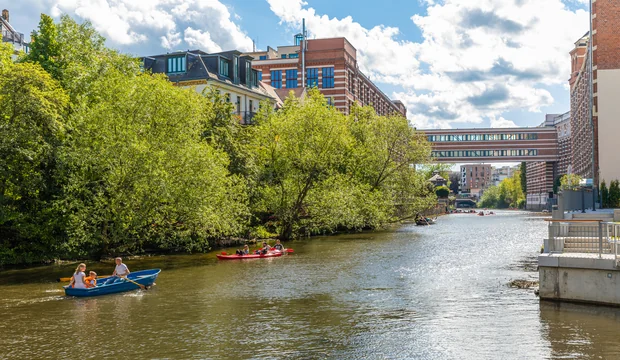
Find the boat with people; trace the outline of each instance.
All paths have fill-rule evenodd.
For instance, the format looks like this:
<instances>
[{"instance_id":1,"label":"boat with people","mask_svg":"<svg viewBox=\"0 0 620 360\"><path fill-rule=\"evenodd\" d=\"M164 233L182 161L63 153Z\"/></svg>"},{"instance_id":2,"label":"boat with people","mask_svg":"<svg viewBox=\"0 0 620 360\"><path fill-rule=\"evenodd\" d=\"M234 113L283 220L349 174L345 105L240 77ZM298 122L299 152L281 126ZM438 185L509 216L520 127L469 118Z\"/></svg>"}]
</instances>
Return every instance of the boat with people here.
<instances>
[{"instance_id":1,"label":"boat with people","mask_svg":"<svg viewBox=\"0 0 620 360\"><path fill-rule=\"evenodd\" d=\"M424 226L436 224L436 222L437 218L429 218L423 217L425 218L420 218L416 219L416 225L419 226Z\"/></svg>"},{"instance_id":2,"label":"boat with people","mask_svg":"<svg viewBox=\"0 0 620 360\"><path fill-rule=\"evenodd\" d=\"M65 295L77 297L88 297L97 296L149 288L155 284L155 281L161 271L160 269L149 269L140 271L132 272L125 276L112 276L100 279L94 287L82 288L73 287L70 285L63 286L65 291Z\"/></svg>"},{"instance_id":3,"label":"boat with people","mask_svg":"<svg viewBox=\"0 0 620 360\"><path fill-rule=\"evenodd\" d=\"M242 255L236 254L227 254L225 251L220 254L216 255L218 259L223 260L244 260L253 259L266 258L279 257L283 255L282 251L275 250L266 253L254 254L246 254Z\"/></svg>"}]
</instances>

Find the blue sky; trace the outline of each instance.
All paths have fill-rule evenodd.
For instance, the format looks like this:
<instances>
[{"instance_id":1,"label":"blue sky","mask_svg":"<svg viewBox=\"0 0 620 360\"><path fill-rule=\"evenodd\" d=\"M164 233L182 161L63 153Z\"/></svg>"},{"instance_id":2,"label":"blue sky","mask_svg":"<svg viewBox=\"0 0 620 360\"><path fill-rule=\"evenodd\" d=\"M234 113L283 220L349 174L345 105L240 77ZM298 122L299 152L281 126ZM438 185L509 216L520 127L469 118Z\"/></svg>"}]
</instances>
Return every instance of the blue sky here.
<instances>
[{"instance_id":1,"label":"blue sky","mask_svg":"<svg viewBox=\"0 0 620 360\"><path fill-rule=\"evenodd\" d=\"M246 51L251 49L253 39L261 49L291 43L293 34L299 31L302 17L306 19L311 38L346 36L357 49L360 68L390 96L404 102L408 108L410 122L419 128L535 126L543 121L545 113L563 113L569 109L568 79L570 68L568 53L577 39L588 30L587 0L395 0L389 1L311 0L21 0L3 5L11 10L11 22L18 31L28 33L37 25L40 12L56 16L66 13L80 21L89 20L108 40L108 45L130 54L147 55L182 49L198 48L211 52L234 49Z\"/></svg>"}]
</instances>

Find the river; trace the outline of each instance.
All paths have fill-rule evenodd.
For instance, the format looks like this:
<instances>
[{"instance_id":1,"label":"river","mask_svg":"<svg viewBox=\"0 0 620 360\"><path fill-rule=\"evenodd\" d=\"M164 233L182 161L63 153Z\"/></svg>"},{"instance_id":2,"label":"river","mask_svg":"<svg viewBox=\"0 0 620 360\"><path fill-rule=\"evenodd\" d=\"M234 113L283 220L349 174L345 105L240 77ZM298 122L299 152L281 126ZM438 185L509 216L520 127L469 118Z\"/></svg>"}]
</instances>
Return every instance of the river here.
<instances>
[{"instance_id":1,"label":"river","mask_svg":"<svg viewBox=\"0 0 620 360\"><path fill-rule=\"evenodd\" d=\"M620 309L606 307L540 302L532 290L514 289L506 285L513 279L537 280L536 259L547 227L542 218L523 212L499 211L497 215L481 217L465 213L441 217L436 225L425 228L407 224L388 231L313 238L285 244L294 248L294 254L279 258L242 261L217 261L215 253L187 256L156 256L127 262L132 270L159 267L163 269L155 287L149 290L87 299L65 298L55 277L70 275L72 266L52 266L0 272L0 359L128 358L133 359L249 358L308 359L320 358L341 359L602 359L620 358L620 347L617 336L620 325ZM90 265L101 274L112 271L112 264Z\"/></svg>"}]
</instances>

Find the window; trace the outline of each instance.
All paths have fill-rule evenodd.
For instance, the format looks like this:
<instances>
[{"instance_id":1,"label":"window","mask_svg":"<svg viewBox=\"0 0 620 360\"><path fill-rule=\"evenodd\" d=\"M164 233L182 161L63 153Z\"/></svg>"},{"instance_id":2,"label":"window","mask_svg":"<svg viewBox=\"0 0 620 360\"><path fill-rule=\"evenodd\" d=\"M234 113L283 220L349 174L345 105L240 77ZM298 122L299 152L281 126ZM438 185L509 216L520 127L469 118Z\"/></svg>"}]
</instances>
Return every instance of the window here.
<instances>
[{"instance_id":1,"label":"window","mask_svg":"<svg viewBox=\"0 0 620 360\"><path fill-rule=\"evenodd\" d=\"M237 85L239 82L239 64L238 60L239 60L237 56L235 56L233 57L234 69L234 80Z\"/></svg>"},{"instance_id":2,"label":"window","mask_svg":"<svg viewBox=\"0 0 620 360\"><path fill-rule=\"evenodd\" d=\"M258 77L258 81L262 81L262 71L258 71L257 73Z\"/></svg>"},{"instance_id":3,"label":"window","mask_svg":"<svg viewBox=\"0 0 620 360\"><path fill-rule=\"evenodd\" d=\"M186 71L186 60L185 56L179 56L175 57L171 57L167 59L167 73L181 73Z\"/></svg>"},{"instance_id":4,"label":"window","mask_svg":"<svg viewBox=\"0 0 620 360\"><path fill-rule=\"evenodd\" d=\"M334 97L332 96L327 96L325 97L328 105L331 106L335 106L335 104Z\"/></svg>"},{"instance_id":5,"label":"window","mask_svg":"<svg viewBox=\"0 0 620 360\"><path fill-rule=\"evenodd\" d=\"M332 67L326 67L322 69L322 87L325 88L334 88L334 68Z\"/></svg>"},{"instance_id":6,"label":"window","mask_svg":"<svg viewBox=\"0 0 620 360\"><path fill-rule=\"evenodd\" d=\"M246 76L245 82L247 86L251 86L252 84L252 76L251 63L248 61L246 61L245 64L245 78Z\"/></svg>"},{"instance_id":7,"label":"window","mask_svg":"<svg viewBox=\"0 0 620 360\"><path fill-rule=\"evenodd\" d=\"M307 87L318 87L318 68L310 68L308 69L307 70Z\"/></svg>"},{"instance_id":8,"label":"window","mask_svg":"<svg viewBox=\"0 0 620 360\"><path fill-rule=\"evenodd\" d=\"M261 55L260 57L259 55L259 60L267 60L267 56L265 55Z\"/></svg>"},{"instance_id":9,"label":"window","mask_svg":"<svg viewBox=\"0 0 620 360\"><path fill-rule=\"evenodd\" d=\"M219 74L222 76L228 77L229 75L229 63L226 59L220 58L220 65Z\"/></svg>"},{"instance_id":10,"label":"window","mask_svg":"<svg viewBox=\"0 0 620 360\"><path fill-rule=\"evenodd\" d=\"M286 54L282 54L281 57L282 59L286 59L287 57L287 55Z\"/></svg>"},{"instance_id":11,"label":"window","mask_svg":"<svg viewBox=\"0 0 620 360\"><path fill-rule=\"evenodd\" d=\"M282 74L281 70L274 70L276 71L271 71L271 86L278 89L282 87Z\"/></svg>"},{"instance_id":12,"label":"window","mask_svg":"<svg viewBox=\"0 0 620 360\"><path fill-rule=\"evenodd\" d=\"M293 53L295 54L289 54L289 59L298 58L299 56L299 54L297 53Z\"/></svg>"},{"instance_id":13,"label":"window","mask_svg":"<svg viewBox=\"0 0 620 360\"><path fill-rule=\"evenodd\" d=\"M298 83L297 76L298 78L298 73L297 69L294 69L290 70L286 70L286 88L296 88L298 87Z\"/></svg>"},{"instance_id":14,"label":"window","mask_svg":"<svg viewBox=\"0 0 620 360\"><path fill-rule=\"evenodd\" d=\"M253 104L253 100L250 99L249 102L249 107L248 111L250 112L254 112Z\"/></svg>"}]
</instances>

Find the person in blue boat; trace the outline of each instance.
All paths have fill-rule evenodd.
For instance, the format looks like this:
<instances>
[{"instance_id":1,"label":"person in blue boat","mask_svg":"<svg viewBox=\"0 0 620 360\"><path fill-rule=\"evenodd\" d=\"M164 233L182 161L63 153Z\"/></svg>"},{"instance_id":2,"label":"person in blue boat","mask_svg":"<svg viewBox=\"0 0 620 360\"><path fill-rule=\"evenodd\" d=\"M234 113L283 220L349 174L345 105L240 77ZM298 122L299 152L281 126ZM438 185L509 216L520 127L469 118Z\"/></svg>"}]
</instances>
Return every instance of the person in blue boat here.
<instances>
[{"instance_id":1,"label":"person in blue boat","mask_svg":"<svg viewBox=\"0 0 620 360\"><path fill-rule=\"evenodd\" d=\"M80 263L76 269L70 281L70 285L72 288L83 289L87 287L87 283L85 279L86 264L82 263Z\"/></svg>"},{"instance_id":2,"label":"person in blue boat","mask_svg":"<svg viewBox=\"0 0 620 360\"><path fill-rule=\"evenodd\" d=\"M115 260L116 266L112 276L123 277L125 277L130 274L130 272L127 266L122 262L122 258L118 257Z\"/></svg>"},{"instance_id":3,"label":"person in blue boat","mask_svg":"<svg viewBox=\"0 0 620 360\"><path fill-rule=\"evenodd\" d=\"M284 246L281 244L280 240L276 240L276 242L274 246L273 247L274 249L282 252L284 250Z\"/></svg>"},{"instance_id":4,"label":"person in blue boat","mask_svg":"<svg viewBox=\"0 0 620 360\"><path fill-rule=\"evenodd\" d=\"M89 276L85 278L86 286L87 288L91 288L96 287L97 283L97 276L96 272L92 271L90 271L89 274Z\"/></svg>"},{"instance_id":5,"label":"person in blue boat","mask_svg":"<svg viewBox=\"0 0 620 360\"><path fill-rule=\"evenodd\" d=\"M249 248L249 247L246 243L246 246L245 244L242 250L237 249L236 254L241 256L246 255L248 255L250 251Z\"/></svg>"}]
</instances>

